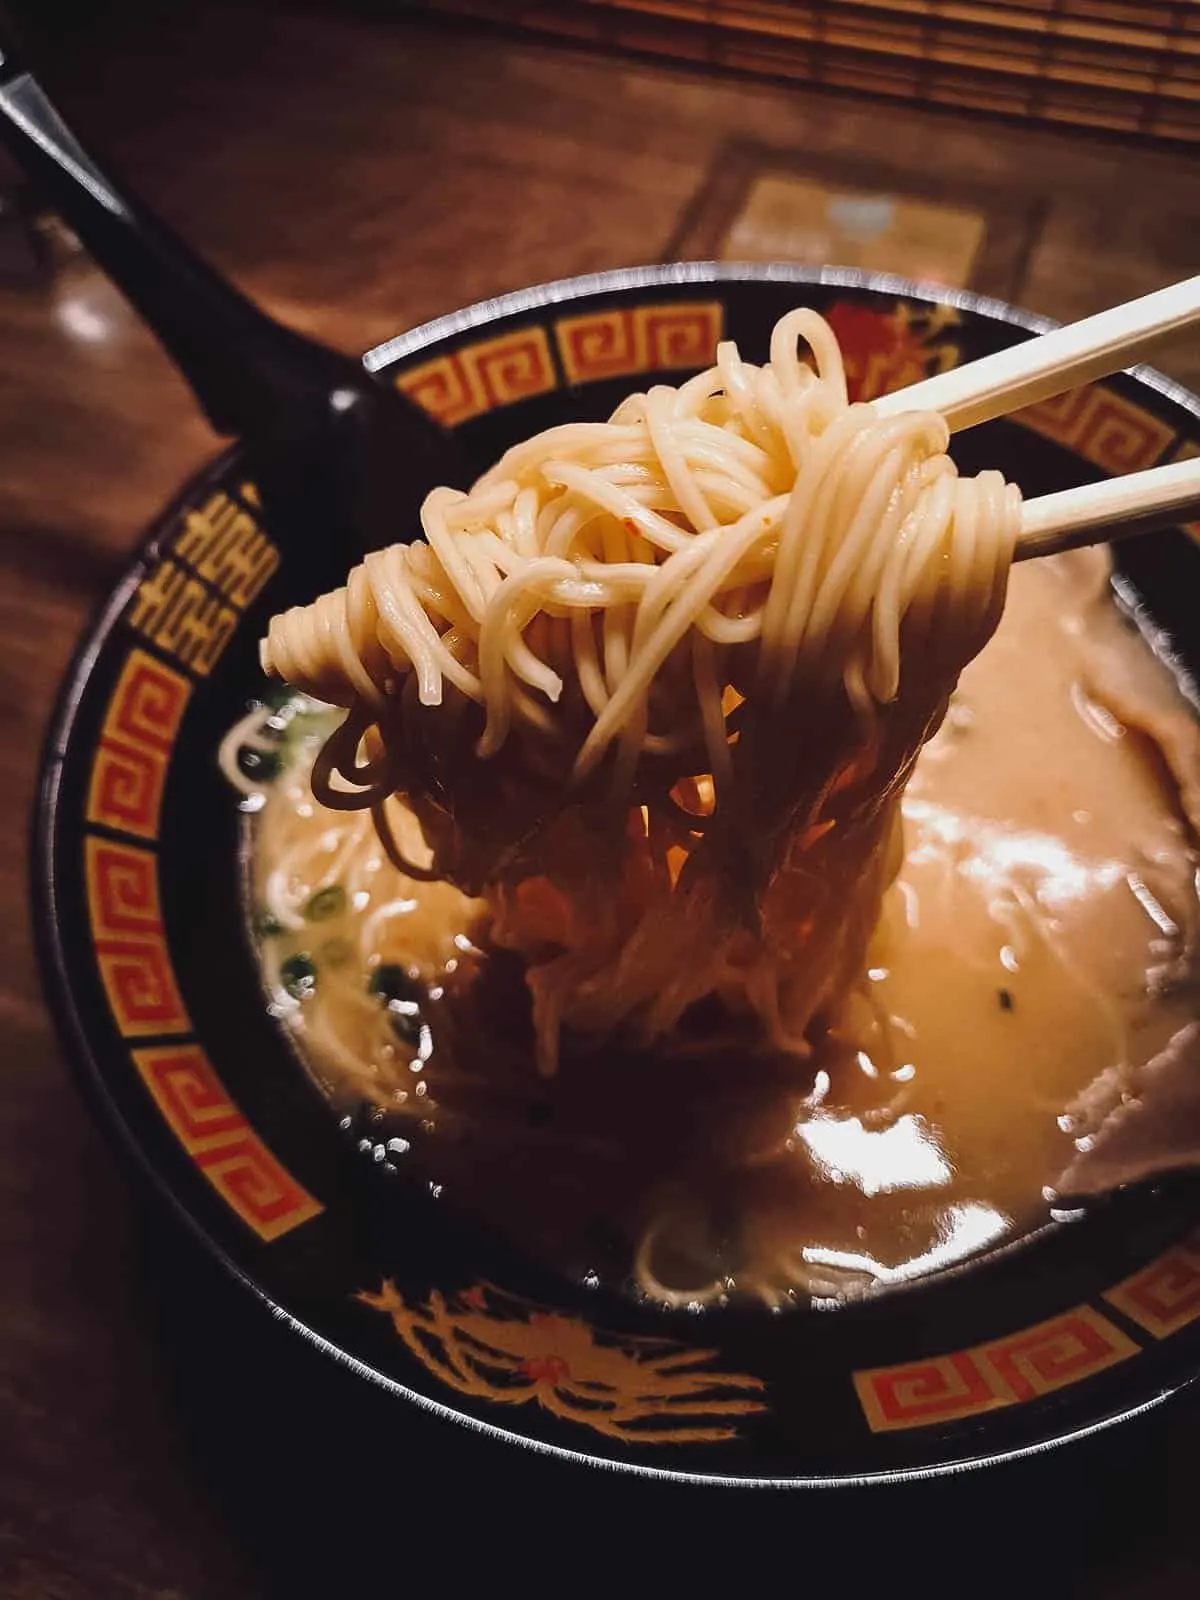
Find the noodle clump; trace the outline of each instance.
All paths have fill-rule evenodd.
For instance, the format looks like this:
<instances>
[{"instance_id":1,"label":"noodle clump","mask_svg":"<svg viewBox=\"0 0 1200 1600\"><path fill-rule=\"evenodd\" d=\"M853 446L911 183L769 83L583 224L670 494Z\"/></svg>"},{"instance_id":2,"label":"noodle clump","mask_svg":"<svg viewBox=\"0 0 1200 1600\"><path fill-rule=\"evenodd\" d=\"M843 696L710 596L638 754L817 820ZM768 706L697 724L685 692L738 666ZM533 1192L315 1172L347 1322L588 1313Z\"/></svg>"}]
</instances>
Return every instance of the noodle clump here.
<instances>
[{"instance_id":1,"label":"noodle clump","mask_svg":"<svg viewBox=\"0 0 1200 1600\"><path fill-rule=\"evenodd\" d=\"M488 903L491 940L524 956L542 1071L554 1071L561 1029L657 1040L706 997L757 1016L771 1044L804 1053L809 1035L857 976L887 886L902 862L898 800L921 746L939 724L960 671L989 638L1000 616L1020 512L1019 492L994 471L962 479L946 454L948 427L931 412L880 420L869 404L849 404L837 340L815 311L796 309L775 326L768 363L759 368L722 343L715 366L676 388L658 386L624 401L607 423L566 423L514 447L466 493L437 488L422 507L423 540L370 553L341 589L274 618L261 652L267 672L349 712L313 767L315 798L334 809L370 808L395 864L414 877L447 880ZM405 859L391 837L384 803L395 794L416 814L433 859L427 868Z\"/></svg>"}]
</instances>

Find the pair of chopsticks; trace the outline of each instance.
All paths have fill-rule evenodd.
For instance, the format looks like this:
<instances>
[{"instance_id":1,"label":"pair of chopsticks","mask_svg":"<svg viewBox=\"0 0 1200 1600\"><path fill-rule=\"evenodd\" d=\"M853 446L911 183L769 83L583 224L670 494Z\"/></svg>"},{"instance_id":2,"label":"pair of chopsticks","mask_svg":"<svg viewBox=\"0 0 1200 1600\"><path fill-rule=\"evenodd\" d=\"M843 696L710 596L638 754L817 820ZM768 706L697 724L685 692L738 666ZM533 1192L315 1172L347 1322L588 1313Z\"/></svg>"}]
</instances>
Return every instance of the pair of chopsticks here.
<instances>
[{"instance_id":1,"label":"pair of chopsticks","mask_svg":"<svg viewBox=\"0 0 1200 1600\"><path fill-rule=\"evenodd\" d=\"M1200 275L910 386L873 402L877 415L888 417L914 410L938 411L955 432L1007 414L1131 366L1173 334L1200 320ZM1200 516L1200 461L1197 457L1026 501L1014 557L1020 560L1161 529Z\"/></svg>"}]
</instances>

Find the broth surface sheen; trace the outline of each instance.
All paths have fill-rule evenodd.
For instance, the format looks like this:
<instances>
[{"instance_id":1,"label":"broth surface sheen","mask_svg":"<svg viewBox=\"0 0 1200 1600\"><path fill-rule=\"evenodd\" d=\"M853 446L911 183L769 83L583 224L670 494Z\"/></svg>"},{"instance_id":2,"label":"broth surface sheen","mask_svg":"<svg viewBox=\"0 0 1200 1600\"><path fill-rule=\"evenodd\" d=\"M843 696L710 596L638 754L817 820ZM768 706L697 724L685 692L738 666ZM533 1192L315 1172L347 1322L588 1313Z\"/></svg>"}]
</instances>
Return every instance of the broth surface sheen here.
<instances>
[{"instance_id":1,"label":"broth surface sheen","mask_svg":"<svg viewBox=\"0 0 1200 1600\"><path fill-rule=\"evenodd\" d=\"M667 1304L699 1307L741 1300L834 1302L924 1275L1047 1221L1058 1181L1095 1133L1069 1111L1101 1073L1136 1073L1195 1020L1197 736L1194 716L1174 680L1111 600L1107 555L1080 552L1015 568L1000 629L963 675L942 728L923 750L903 801L905 856L857 986L813 1038L809 1058L764 1050L748 1021L697 1007L668 1049L639 1054L613 1042L566 1038L557 1076L537 1078L521 965L489 947L482 906L448 885L406 879L385 860L367 814L327 812L310 797L307 773L334 714L299 699L273 714L263 733L283 743L284 768L251 823L248 887L271 1004L333 1102L353 1116L384 1171L408 1172L586 1285L626 1286ZM409 860L426 860L415 820L395 807L395 825Z\"/></svg>"}]
</instances>

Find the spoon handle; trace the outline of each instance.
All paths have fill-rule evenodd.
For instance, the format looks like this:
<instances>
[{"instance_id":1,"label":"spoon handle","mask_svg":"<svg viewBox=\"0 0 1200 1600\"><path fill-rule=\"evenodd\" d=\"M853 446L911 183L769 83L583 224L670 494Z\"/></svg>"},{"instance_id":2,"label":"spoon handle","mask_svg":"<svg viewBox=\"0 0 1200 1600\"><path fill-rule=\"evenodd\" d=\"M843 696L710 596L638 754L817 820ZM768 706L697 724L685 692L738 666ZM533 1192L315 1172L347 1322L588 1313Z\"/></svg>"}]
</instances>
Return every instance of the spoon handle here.
<instances>
[{"instance_id":1,"label":"spoon handle","mask_svg":"<svg viewBox=\"0 0 1200 1600\"><path fill-rule=\"evenodd\" d=\"M148 324L183 371L215 430L226 435L254 433L261 424L263 407L286 404L304 363L323 354L320 347L274 322L181 242L161 221L115 183L80 144L36 79L5 51L0 59L0 136ZM327 378L320 359L318 382Z\"/></svg>"},{"instance_id":2,"label":"spoon handle","mask_svg":"<svg viewBox=\"0 0 1200 1600\"><path fill-rule=\"evenodd\" d=\"M348 557L419 532L419 510L426 492L439 483L462 484L468 476L460 445L450 432L386 380L376 378L357 360L277 323L197 255L142 203L115 183L80 143L17 54L0 37L0 137L78 235L97 263L131 302L176 362L217 433L244 439L274 531L291 544L339 544Z\"/></svg>"}]
</instances>

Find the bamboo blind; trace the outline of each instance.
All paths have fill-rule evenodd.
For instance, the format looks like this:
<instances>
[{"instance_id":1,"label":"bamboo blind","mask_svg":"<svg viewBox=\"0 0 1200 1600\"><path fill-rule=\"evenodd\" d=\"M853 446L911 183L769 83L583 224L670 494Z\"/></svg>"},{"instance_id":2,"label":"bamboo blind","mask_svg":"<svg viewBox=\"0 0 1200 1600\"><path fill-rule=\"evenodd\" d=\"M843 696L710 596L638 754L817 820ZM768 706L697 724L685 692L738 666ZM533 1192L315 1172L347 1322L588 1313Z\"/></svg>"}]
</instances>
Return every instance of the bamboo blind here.
<instances>
[{"instance_id":1,"label":"bamboo blind","mask_svg":"<svg viewBox=\"0 0 1200 1600\"><path fill-rule=\"evenodd\" d=\"M808 0L426 0L413 9L468 16L605 46L740 71L948 106L964 107L1166 140L1200 143L1200 0Z\"/></svg>"}]
</instances>

